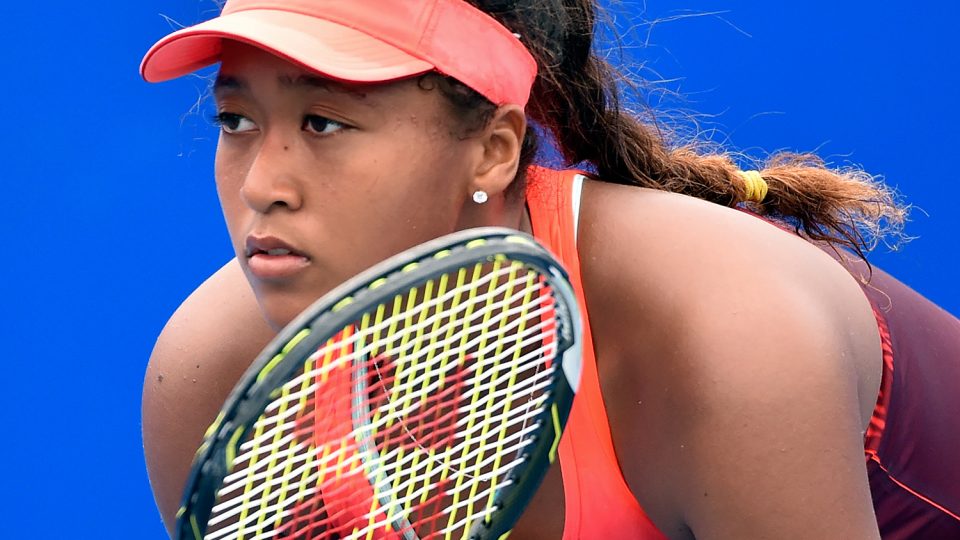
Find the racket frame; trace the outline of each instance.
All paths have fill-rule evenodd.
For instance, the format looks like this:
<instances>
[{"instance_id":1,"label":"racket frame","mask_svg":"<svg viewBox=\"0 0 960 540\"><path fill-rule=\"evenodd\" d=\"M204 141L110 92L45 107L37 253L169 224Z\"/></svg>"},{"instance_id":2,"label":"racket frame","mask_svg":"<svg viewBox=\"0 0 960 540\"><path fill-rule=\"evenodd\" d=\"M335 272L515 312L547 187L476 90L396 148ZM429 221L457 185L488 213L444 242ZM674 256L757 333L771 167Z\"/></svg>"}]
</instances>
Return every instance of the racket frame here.
<instances>
[{"instance_id":1,"label":"racket frame","mask_svg":"<svg viewBox=\"0 0 960 540\"><path fill-rule=\"evenodd\" d=\"M316 301L280 331L251 364L230 393L216 419L208 429L194 459L177 516L176 538L180 540L202 540L223 479L230 473L227 456L235 456L243 434L250 430L272 400L270 395L303 366L303 360L343 328L387 298L461 267L503 255L532 267L543 275L556 296L557 352L553 360L559 369L549 390L552 403L535 419L544 426L523 456L528 461L545 463L542 467L523 466L524 475L510 478L513 482L493 512L471 528L469 538L498 540L509 532L542 481L549 467L556 459L557 449L580 379L582 322L575 294L561 265L529 235L513 230L493 226L460 231L419 245L383 261L343 283Z\"/></svg>"}]
</instances>

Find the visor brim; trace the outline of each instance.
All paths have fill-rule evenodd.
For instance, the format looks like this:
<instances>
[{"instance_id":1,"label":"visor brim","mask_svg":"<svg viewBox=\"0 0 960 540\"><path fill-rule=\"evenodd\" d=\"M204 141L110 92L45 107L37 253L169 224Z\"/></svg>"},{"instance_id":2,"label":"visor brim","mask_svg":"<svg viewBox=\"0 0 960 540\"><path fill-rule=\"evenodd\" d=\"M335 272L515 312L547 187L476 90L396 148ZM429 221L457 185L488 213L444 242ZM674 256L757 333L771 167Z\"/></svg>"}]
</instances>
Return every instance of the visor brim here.
<instances>
[{"instance_id":1,"label":"visor brim","mask_svg":"<svg viewBox=\"0 0 960 540\"><path fill-rule=\"evenodd\" d=\"M324 75L335 79L354 82L379 82L399 79L434 70L434 66L391 45L355 29L317 18L292 12L266 9L256 9L236 12L172 33L155 44L146 54L141 65L141 75L149 82L159 82L177 78L220 61L223 39L229 39L250 44Z\"/></svg>"}]
</instances>

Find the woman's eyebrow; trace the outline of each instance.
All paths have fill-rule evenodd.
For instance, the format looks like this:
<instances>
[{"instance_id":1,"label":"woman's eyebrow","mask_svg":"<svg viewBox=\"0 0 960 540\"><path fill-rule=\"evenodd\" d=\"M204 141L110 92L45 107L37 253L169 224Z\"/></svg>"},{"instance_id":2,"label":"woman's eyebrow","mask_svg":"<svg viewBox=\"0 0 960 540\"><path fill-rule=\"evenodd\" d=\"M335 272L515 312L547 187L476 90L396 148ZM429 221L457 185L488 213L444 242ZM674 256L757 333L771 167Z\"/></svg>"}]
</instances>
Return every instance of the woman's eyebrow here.
<instances>
[{"instance_id":1,"label":"woman's eyebrow","mask_svg":"<svg viewBox=\"0 0 960 540\"><path fill-rule=\"evenodd\" d=\"M228 90L241 91L246 90L248 86L246 82L236 77L222 74L218 75L213 85L213 92L216 94Z\"/></svg>"},{"instance_id":2,"label":"woman's eyebrow","mask_svg":"<svg viewBox=\"0 0 960 540\"><path fill-rule=\"evenodd\" d=\"M343 93L359 99L366 99L367 93L350 85L346 85L330 79L314 75L306 74L301 74L296 76L286 75L281 75L277 78L281 86L293 88L300 88L319 89L333 93Z\"/></svg>"},{"instance_id":3,"label":"woman's eyebrow","mask_svg":"<svg viewBox=\"0 0 960 540\"><path fill-rule=\"evenodd\" d=\"M363 102L368 97L367 93L358 88L340 83L323 77L306 74L299 75L281 75L276 78L280 86L295 89L319 89L327 92L347 95ZM227 91L247 91L250 87L244 79L235 76L222 74L217 76L213 86L213 93L218 94Z\"/></svg>"}]
</instances>

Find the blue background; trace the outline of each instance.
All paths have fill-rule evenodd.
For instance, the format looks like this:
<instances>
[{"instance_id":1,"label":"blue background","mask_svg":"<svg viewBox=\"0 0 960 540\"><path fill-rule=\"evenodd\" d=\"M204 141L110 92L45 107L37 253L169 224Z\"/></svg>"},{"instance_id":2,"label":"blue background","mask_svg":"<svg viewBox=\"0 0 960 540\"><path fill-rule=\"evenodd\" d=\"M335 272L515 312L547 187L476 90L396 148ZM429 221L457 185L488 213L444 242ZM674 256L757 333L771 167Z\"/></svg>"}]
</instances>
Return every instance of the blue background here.
<instances>
[{"instance_id":1,"label":"blue background","mask_svg":"<svg viewBox=\"0 0 960 540\"><path fill-rule=\"evenodd\" d=\"M212 181L212 161L216 132L207 120L209 103L193 110L207 87L202 79L189 78L162 85L145 85L136 74L140 56L171 27L160 13L183 23L199 22L215 13L211 0L92 0L85 2L4 2L0 8L3 91L3 159L0 165L6 250L2 265L3 338L9 383L0 403L4 432L0 538L165 538L146 478L139 432L139 398L143 372L155 338L167 318L191 290L231 256ZM619 28L629 31L622 48L627 57L646 63L639 73L684 96L665 103L672 108L698 111L711 137L758 156L761 149L815 150L838 163L853 162L884 176L918 207L906 232L918 238L893 254L880 247L872 260L953 312L960 313L960 296L956 284L960 189L952 162L958 143L958 66L955 22L960 16L960 3L940 1L913 8L902 2L812 0L771 4L741 0L658 2L621 1L611 14Z\"/></svg>"}]
</instances>

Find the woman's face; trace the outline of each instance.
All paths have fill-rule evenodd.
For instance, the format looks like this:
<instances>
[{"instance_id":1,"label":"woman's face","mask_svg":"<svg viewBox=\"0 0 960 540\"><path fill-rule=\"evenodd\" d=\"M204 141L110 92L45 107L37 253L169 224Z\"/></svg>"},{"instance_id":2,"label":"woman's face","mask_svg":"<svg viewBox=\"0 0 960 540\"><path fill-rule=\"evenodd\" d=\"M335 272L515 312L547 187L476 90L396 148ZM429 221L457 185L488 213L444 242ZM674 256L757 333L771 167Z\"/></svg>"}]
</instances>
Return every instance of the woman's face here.
<instances>
[{"instance_id":1,"label":"woman's face","mask_svg":"<svg viewBox=\"0 0 960 540\"><path fill-rule=\"evenodd\" d=\"M253 47L226 41L215 94L222 130L216 157L216 184L235 252L268 321L280 328L327 291L371 265L416 244L459 229L503 222L503 204L484 209L469 200L491 149L484 137L463 137L464 129L454 118L444 97L437 91L424 90L413 80L374 85L335 83Z\"/></svg>"}]
</instances>

